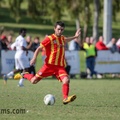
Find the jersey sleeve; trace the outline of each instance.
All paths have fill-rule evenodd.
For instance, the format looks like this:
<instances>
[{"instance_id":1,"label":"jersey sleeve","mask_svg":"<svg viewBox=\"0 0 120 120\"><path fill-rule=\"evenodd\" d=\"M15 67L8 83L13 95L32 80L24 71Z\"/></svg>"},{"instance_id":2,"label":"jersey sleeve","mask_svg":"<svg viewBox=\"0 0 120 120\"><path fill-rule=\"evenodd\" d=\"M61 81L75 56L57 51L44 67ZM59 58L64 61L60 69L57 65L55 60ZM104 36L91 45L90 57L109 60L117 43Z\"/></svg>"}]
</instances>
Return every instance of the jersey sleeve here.
<instances>
[{"instance_id":1,"label":"jersey sleeve","mask_svg":"<svg viewBox=\"0 0 120 120\"><path fill-rule=\"evenodd\" d=\"M50 43L50 41L49 37L47 37L41 42L41 46L45 47L49 45Z\"/></svg>"}]
</instances>

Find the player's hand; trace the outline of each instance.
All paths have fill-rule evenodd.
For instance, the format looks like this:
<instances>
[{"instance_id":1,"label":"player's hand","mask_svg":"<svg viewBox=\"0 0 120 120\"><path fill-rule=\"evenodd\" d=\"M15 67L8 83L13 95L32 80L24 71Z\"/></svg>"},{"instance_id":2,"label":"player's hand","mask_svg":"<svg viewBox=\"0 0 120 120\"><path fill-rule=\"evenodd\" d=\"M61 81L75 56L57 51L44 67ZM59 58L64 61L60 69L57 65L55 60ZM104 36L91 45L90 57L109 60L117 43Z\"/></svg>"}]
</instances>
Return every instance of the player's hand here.
<instances>
[{"instance_id":1,"label":"player's hand","mask_svg":"<svg viewBox=\"0 0 120 120\"><path fill-rule=\"evenodd\" d=\"M34 65L36 61L37 60L33 58L32 60L31 58L30 65Z\"/></svg>"},{"instance_id":2,"label":"player's hand","mask_svg":"<svg viewBox=\"0 0 120 120\"><path fill-rule=\"evenodd\" d=\"M80 28L76 31L75 35L77 39L80 35L81 33L81 28Z\"/></svg>"}]
</instances>

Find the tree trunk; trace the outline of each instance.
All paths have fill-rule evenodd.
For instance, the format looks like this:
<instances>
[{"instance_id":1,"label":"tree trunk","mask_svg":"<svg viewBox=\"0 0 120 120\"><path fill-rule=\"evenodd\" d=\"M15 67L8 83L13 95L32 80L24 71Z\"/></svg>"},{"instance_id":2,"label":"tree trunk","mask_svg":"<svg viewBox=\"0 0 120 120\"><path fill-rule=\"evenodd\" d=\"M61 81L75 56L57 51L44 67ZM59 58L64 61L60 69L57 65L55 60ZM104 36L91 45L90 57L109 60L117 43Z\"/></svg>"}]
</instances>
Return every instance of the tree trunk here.
<instances>
[{"instance_id":1,"label":"tree trunk","mask_svg":"<svg viewBox=\"0 0 120 120\"><path fill-rule=\"evenodd\" d=\"M100 4L99 0L94 0L95 9L94 12L94 17L93 30L93 37L96 42L98 39L98 27L99 13L99 4Z\"/></svg>"},{"instance_id":2,"label":"tree trunk","mask_svg":"<svg viewBox=\"0 0 120 120\"><path fill-rule=\"evenodd\" d=\"M80 27L80 22L79 18L76 18L76 22L75 20L76 24L76 29L79 29Z\"/></svg>"},{"instance_id":3,"label":"tree trunk","mask_svg":"<svg viewBox=\"0 0 120 120\"><path fill-rule=\"evenodd\" d=\"M84 26L83 38L83 42L84 41L87 35L88 25L86 23Z\"/></svg>"}]
</instances>

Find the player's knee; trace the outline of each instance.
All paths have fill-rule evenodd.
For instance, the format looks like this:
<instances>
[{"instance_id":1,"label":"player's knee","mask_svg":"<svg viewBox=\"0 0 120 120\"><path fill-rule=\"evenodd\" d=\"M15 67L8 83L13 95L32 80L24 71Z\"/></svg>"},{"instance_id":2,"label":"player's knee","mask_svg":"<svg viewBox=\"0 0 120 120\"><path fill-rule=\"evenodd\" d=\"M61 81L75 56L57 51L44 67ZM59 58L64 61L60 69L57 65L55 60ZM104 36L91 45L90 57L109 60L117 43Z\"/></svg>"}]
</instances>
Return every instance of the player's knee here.
<instances>
[{"instance_id":1,"label":"player's knee","mask_svg":"<svg viewBox=\"0 0 120 120\"><path fill-rule=\"evenodd\" d=\"M65 76L62 81L63 84L69 84L70 81L68 76Z\"/></svg>"},{"instance_id":2,"label":"player's knee","mask_svg":"<svg viewBox=\"0 0 120 120\"><path fill-rule=\"evenodd\" d=\"M39 82L41 80L35 77L34 76L31 80L31 83L34 84L35 84Z\"/></svg>"},{"instance_id":3,"label":"player's knee","mask_svg":"<svg viewBox=\"0 0 120 120\"><path fill-rule=\"evenodd\" d=\"M32 84L35 84L39 81L36 80L32 81L34 80L31 81Z\"/></svg>"},{"instance_id":4,"label":"player's knee","mask_svg":"<svg viewBox=\"0 0 120 120\"><path fill-rule=\"evenodd\" d=\"M37 82L37 80L34 76L31 80L32 85L33 84L36 84Z\"/></svg>"}]
</instances>

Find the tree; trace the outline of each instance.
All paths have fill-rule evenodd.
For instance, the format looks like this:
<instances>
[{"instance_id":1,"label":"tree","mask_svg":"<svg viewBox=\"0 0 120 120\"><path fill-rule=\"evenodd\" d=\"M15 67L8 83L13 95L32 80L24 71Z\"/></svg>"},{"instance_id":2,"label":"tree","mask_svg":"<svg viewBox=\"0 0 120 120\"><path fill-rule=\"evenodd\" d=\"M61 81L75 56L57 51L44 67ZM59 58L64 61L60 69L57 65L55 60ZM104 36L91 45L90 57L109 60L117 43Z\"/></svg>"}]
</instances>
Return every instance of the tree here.
<instances>
[{"instance_id":1,"label":"tree","mask_svg":"<svg viewBox=\"0 0 120 120\"><path fill-rule=\"evenodd\" d=\"M67 5L66 9L68 10L69 14L73 20L75 20L76 25L76 29L80 28L80 21L79 16L80 14L78 13L82 10L81 9L80 7L82 2L80 4L80 0L69 0L71 1L67 0L66 1L66 7Z\"/></svg>"},{"instance_id":2,"label":"tree","mask_svg":"<svg viewBox=\"0 0 120 120\"><path fill-rule=\"evenodd\" d=\"M96 42L98 38L98 26L99 18L99 14L100 8L99 10L100 2L99 0L94 0L94 15L93 28L93 37Z\"/></svg>"},{"instance_id":3,"label":"tree","mask_svg":"<svg viewBox=\"0 0 120 120\"><path fill-rule=\"evenodd\" d=\"M86 37L89 24L90 24L91 18L91 11L89 5L90 7L90 3L93 3L89 0L82 1L80 0L70 0L72 1L66 0L66 5L68 9L70 15L72 19L74 19L76 22L76 28L79 28L83 23L84 28L83 29L83 41L85 37Z\"/></svg>"},{"instance_id":4,"label":"tree","mask_svg":"<svg viewBox=\"0 0 120 120\"><path fill-rule=\"evenodd\" d=\"M84 23L84 27L83 40L84 40L87 35L88 27L90 23L91 19L91 13L89 5L90 7L90 1L88 0L86 0L84 4L84 17L83 15L84 20L83 18Z\"/></svg>"},{"instance_id":5,"label":"tree","mask_svg":"<svg viewBox=\"0 0 120 120\"><path fill-rule=\"evenodd\" d=\"M120 0L113 0L112 5L113 7L112 11L113 15L113 21L117 22L116 21L116 16L120 9Z\"/></svg>"},{"instance_id":6,"label":"tree","mask_svg":"<svg viewBox=\"0 0 120 120\"><path fill-rule=\"evenodd\" d=\"M28 7L27 11L28 15L34 19L37 19L44 15L45 15L45 14L47 11L46 7L48 3L48 1L44 0L28 0Z\"/></svg>"},{"instance_id":7,"label":"tree","mask_svg":"<svg viewBox=\"0 0 120 120\"><path fill-rule=\"evenodd\" d=\"M11 12L13 19L14 17L17 22L18 22L20 18L21 12L21 7L20 7L22 2L24 1L22 0L9 0L9 2L8 0L9 4L10 12Z\"/></svg>"},{"instance_id":8,"label":"tree","mask_svg":"<svg viewBox=\"0 0 120 120\"><path fill-rule=\"evenodd\" d=\"M51 3L50 1L47 7L48 14L50 17L52 22L54 22L58 20L62 20L61 19L63 15L62 13L64 12L64 1L58 0L51 0Z\"/></svg>"}]
</instances>

